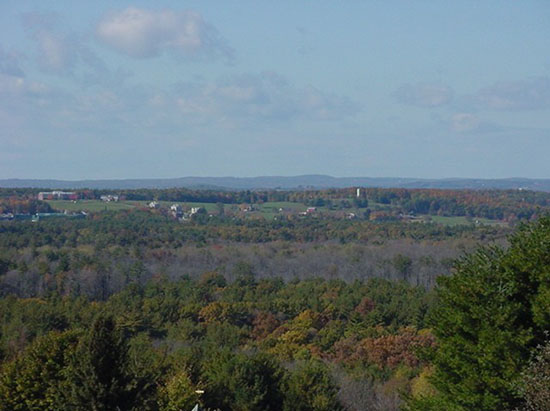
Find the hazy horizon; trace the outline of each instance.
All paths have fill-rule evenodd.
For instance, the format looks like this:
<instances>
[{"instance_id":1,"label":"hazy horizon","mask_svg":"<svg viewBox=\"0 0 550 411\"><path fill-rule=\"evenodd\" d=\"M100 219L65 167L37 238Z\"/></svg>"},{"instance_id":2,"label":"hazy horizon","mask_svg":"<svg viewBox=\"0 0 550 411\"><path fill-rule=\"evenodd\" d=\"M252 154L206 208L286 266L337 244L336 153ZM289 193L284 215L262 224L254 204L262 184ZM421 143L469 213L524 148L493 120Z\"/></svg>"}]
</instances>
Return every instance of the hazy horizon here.
<instances>
[{"instance_id":1,"label":"hazy horizon","mask_svg":"<svg viewBox=\"0 0 550 411\"><path fill-rule=\"evenodd\" d=\"M0 4L0 174L1 178L87 180L233 176L238 177L320 175L347 177L446 179L550 178L550 58L550 2L544 1L519 2L510 0L421 2L417 1L357 2L241 2L161 1L78 2L63 0L52 2L26 0Z\"/></svg>"},{"instance_id":2,"label":"hazy horizon","mask_svg":"<svg viewBox=\"0 0 550 411\"><path fill-rule=\"evenodd\" d=\"M193 178L202 179L221 179L225 178L246 179L269 178L289 178L312 177L324 177L338 179L350 179L354 178L375 179L389 179L420 180L512 180L516 179L537 180L550 180L550 177L537 177L509 176L492 178L488 177L463 177L459 176L441 177L427 177L405 176L380 176L356 175L334 175L318 173L306 173L304 174L298 174L256 175L194 175L166 176L152 177L148 176L126 177L115 177L87 178L59 178L39 176L35 177L10 177L0 178L0 180L40 180L44 181L49 180L69 181L104 180L167 180Z\"/></svg>"}]
</instances>

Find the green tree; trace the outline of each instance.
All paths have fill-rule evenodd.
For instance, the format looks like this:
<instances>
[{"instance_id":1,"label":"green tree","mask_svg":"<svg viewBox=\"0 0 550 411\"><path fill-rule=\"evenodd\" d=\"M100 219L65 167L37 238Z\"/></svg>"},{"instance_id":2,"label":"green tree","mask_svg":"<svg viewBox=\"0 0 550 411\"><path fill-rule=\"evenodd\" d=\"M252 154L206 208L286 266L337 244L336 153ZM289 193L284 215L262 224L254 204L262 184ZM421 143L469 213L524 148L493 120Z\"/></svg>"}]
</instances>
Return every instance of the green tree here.
<instances>
[{"instance_id":1,"label":"green tree","mask_svg":"<svg viewBox=\"0 0 550 411\"><path fill-rule=\"evenodd\" d=\"M144 376L134 374L130 366L130 358L128 350L128 345L115 325L114 321L111 317L100 315L93 323L89 332L80 342L74 355L70 366L67 371L67 378L71 384L67 396L67 403L71 409L80 410L118 410L147 409L147 391L151 389L150 381Z\"/></svg>"},{"instance_id":2,"label":"green tree","mask_svg":"<svg viewBox=\"0 0 550 411\"><path fill-rule=\"evenodd\" d=\"M438 393L435 397L414 400L410 402L411 409L490 410L511 409L521 405L523 401L516 388L522 370L527 364L533 349L544 341L544 333L550 326L550 217L543 217L536 224L522 226L510 239L510 247L506 250L495 248L483 248L461 260L457 265L455 276L439 278L437 294L439 303L433 317L433 330L439 346L431 355L435 370L432 381Z\"/></svg>"},{"instance_id":3,"label":"green tree","mask_svg":"<svg viewBox=\"0 0 550 411\"><path fill-rule=\"evenodd\" d=\"M67 384L64 372L70 360L70 354L74 349L78 340L75 332L69 331L63 333L51 332L37 339L12 362L5 364L0 375L0 410L59 410L64 408L64 394Z\"/></svg>"},{"instance_id":4,"label":"green tree","mask_svg":"<svg viewBox=\"0 0 550 411\"><path fill-rule=\"evenodd\" d=\"M213 358L205 363L203 377L207 383L204 396L205 405L214 409L218 408L239 411L258 411L281 410L283 401L283 395L281 391L281 384L283 372L276 360L266 354L255 354L251 355L241 354L232 354L228 351L211 354Z\"/></svg>"},{"instance_id":5,"label":"green tree","mask_svg":"<svg viewBox=\"0 0 550 411\"><path fill-rule=\"evenodd\" d=\"M166 381L165 385L161 388L159 398L159 406L162 411L168 411L191 410L195 404L199 402L200 395L196 392L197 388L191 380L189 371L185 369L180 369Z\"/></svg>"},{"instance_id":6,"label":"green tree","mask_svg":"<svg viewBox=\"0 0 550 411\"><path fill-rule=\"evenodd\" d=\"M401 254L397 254L393 259L392 263L397 272L401 275L403 280L407 280L410 274L412 266L412 259L409 257Z\"/></svg>"},{"instance_id":7,"label":"green tree","mask_svg":"<svg viewBox=\"0 0 550 411\"><path fill-rule=\"evenodd\" d=\"M343 409L337 397L338 390L337 386L333 380L327 367L321 362L317 360L311 360L300 364L296 370L290 374L286 381L284 408L285 411L324 411L329 410L334 411Z\"/></svg>"},{"instance_id":8,"label":"green tree","mask_svg":"<svg viewBox=\"0 0 550 411\"><path fill-rule=\"evenodd\" d=\"M1 257L0 258L0 275L2 275L8 272L10 266L10 262L8 259Z\"/></svg>"}]
</instances>

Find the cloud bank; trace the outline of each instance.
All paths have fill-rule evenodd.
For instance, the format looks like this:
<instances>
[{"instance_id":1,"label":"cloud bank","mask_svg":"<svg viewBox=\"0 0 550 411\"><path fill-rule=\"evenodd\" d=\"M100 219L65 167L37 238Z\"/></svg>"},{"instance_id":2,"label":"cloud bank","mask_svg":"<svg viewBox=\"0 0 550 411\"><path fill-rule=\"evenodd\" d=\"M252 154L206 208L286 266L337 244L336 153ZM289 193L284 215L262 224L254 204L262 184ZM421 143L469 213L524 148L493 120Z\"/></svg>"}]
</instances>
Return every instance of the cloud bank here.
<instances>
[{"instance_id":1,"label":"cloud bank","mask_svg":"<svg viewBox=\"0 0 550 411\"><path fill-rule=\"evenodd\" d=\"M531 79L496 83L488 87L479 90L475 97L476 101L481 107L494 110L506 110L515 111L545 109L550 107L550 77L536 77Z\"/></svg>"},{"instance_id":2,"label":"cloud bank","mask_svg":"<svg viewBox=\"0 0 550 411\"><path fill-rule=\"evenodd\" d=\"M120 11L115 11L105 15L96 27L96 34L99 41L120 53L136 58L150 58L158 56L166 52L189 58L220 57L227 59L232 59L233 51L226 43L215 28L204 20L200 14L193 11L151 10L130 7Z\"/></svg>"},{"instance_id":3,"label":"cloud bank","mask_svg":"<svg viewBox=\"0 0 550 411\"><path fill-rule=\"evenodd\" d=\"M40 68L44 71L57 74L66 74L72 71L79 59L79 54L82 48L78 36L64 32L61 28L62 24L61 17L53 13L30 12L26 13L21 16L24 27L36 45L37 51L37 61Z\"/></svg>"},{"instance_id":4,"label":"cloud bank","mask_svg":"<svg viewBox=\"0 0 550 411\"><path fill-rule=\"evenodd\" d=\"M168 105L177 108L181 114L194 117L203 116L211 119L216 118L226 118L234 121L259 119L263 121L267 120L273 122L285 122L297 119L322 120L340 120L356 114L360 107L348 98L325 92L310 86L299 88L288 82L284 77L272 72L265 72L258 74L245 74L226 77L215 82L179 84L174 93L158 95L150 102L155 105Z\"/></svg>"}]
</instances>

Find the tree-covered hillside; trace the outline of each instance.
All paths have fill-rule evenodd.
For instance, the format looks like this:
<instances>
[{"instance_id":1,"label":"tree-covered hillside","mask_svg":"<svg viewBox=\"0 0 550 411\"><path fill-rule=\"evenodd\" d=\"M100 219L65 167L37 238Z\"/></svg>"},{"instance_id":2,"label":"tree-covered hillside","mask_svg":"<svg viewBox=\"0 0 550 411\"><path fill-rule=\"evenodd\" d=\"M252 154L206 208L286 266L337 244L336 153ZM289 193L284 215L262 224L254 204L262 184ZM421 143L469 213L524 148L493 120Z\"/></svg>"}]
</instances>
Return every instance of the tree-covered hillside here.
<instances>
[{"instance_id":1,"label":"tree-covered hillside","mask_svg":"<svg viewBox=\"0 0 550 411\"><path fill-rule=\"evenodd\" d=\"M0 380L0 409L84 409L93 403L97 409L182 409L199 400L207 406L238 410L263 410L389 409L398 403L396 388L410 391L427 365L416 354L418 347L430 347L435 341L425 326L426 315L432 305L432 295L421 288L382 280L347 283L340 281L309 280L286 283L279 279L259 280L243 265L234 283L229 284L217 273L205 273L199 280L184 279L174 283L160 276L142 287L135 283L104 301L93 301L80 297L62 297L56 293L40 298L6 297L0 301L0 350L4 363ZM198 389L206 391L199 399L194 391ZM361 393L349 394L361 386Z\"/></svg>"},{"instance_id":2,"label":"tree-covered hillside","mask_svg":"<svg viewBox=\"0 0 550 411\"><path fill-rule=\"evenodd\" d=\"M354 205L341 190L326 190L308 198L305 193L276 193L317 212L284 213L265 218L260 215L262 202L237 206L237 213L219 203L208 209L198 207L186 218L178 218L164 203L160 208L135 206L120 211L91 211L79 219L63 218L0 221L0 409L128 409L175 410L191 408L197 401L210 409L249 410L396 410L404 407L416 410L543 410L548 401L545 386L550 360L547 343L549 327L550 217L537 217L546 206L544 197L495 192L454 194L425 191L372 190ZM455 225L437 223L436 216L470 203L480 211L485 201L487 210L512 210L524 201L533 221L527 224L485 224L471 220ZM432 213L436 203L440 207L433 219L344 217L337 212L348 207L372 207L371 212L393 216L411 206ZM6 197L0 202L8 213L49 211L49 203L38 201L27 191Z\"/></svg>"}]
</instances>

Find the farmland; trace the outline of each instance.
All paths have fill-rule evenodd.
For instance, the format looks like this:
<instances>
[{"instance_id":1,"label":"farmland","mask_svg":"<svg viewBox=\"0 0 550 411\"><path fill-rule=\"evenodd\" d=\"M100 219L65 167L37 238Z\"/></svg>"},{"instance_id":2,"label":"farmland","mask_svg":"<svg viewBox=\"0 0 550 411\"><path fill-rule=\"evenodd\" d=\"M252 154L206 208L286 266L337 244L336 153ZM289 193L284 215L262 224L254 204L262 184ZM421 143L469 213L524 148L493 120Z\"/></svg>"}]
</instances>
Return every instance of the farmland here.
<instances>
[{"instance_id":1,"label":"farmland","mask_svg":"<svg viewBox=\"0 0 550 411\"><path fill-rule=\"evenodd\" d=\"M56 211L79 212L83 211L94 213L106 211L116 211L148 208L149 201L132 201L104 202L100 200L79 200L75 201L63 200L50 200L46 202ZM276 201L257 204L248 211L243 213L239 206L234 204L227 204L223 206L224 212L232 214L242 214L252 218L262 218L269 220L286 215L296 215L305 212L308 206L301 203ZM447 226L466 225L492 225L505 226L506 222L484 218L472 218L461 216L432 216L426 215L417 215L415 221L427 223L434 223ZM161 209L169 209L172 204L180 204L184 210L196 207L204 208L209 213L220 213L219 204L203 202L183 202L157 201ZM316 207L316 215L335 216L341 215L342 211L332 209L326 206ZM347 215L363 216L368 208L350 208L346 210ZM398 206L393 205L373 204L376 208L394 209Z\"/></svg>"}]
</instances>

